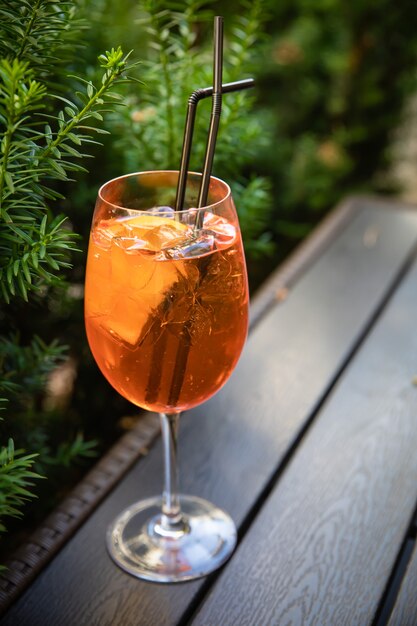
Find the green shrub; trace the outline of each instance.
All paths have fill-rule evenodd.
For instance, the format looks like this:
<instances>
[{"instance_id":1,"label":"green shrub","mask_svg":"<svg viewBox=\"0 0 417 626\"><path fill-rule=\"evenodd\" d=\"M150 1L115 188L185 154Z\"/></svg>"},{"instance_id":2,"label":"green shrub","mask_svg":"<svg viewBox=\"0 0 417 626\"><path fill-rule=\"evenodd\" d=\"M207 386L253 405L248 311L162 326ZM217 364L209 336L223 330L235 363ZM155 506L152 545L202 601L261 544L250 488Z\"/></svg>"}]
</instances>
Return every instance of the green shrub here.
<instances>
[{"instance_id":1,"label":"green shrub","mask_svg":"<svg viewBox=\"0 0 417 626\"><path fill-rule=\"evenodd\" d=\"M36 454L24 455L22 450L15 450L13 440L9 439L7 447L0 448L0 521L7 517L19 518L23 515L21 509L28 499L33 498L33 479L40 479L40 475L32 471L32 468ZM0 522L0 533L5 532L6 528L2 522Z\"/></svg>"},{"instance_id":2,"label":"green shrub","mask_svg":"<svg viewBox=\"0 0 417 626\"><path fill-rule=\"evenodd\" d=\"M74 424L54 424L56 415L44 406L45 385L49 375L64 357L65 349L53 339L49 342L32 336L37 316L47 317L53 298L62 298L65 288L64 272L70 267L71 254L75 249L75 236L65 216L58 213L63 197L60 188L74 173L84 169L79 161L85 158L97 132L96 121L102 121L101 112L119 98L112 87L127 69L127 59L119 47L99 57L102 75L99 82L66 77L68 63L78 50L75 35L83 24L76 18L76 2L53 3L47 0L20 0L4 3L0 9L0 298L3 302L0 324L3 334L0 341L0 390L4 409L2 431L18 440L19 446L31 449L38 454L13 453L13 440L0 453L0 473L2 492L0 503L0 517L18 514L19 507L31 496L32 479L39 477L29 469L35 465L48 475L48 465L67 465L75 458L92 455L92 443L84 441L80 433L71 434ZM28 333L23 332L21 321L32 317L33 324ZM77 84L81 85L72 99L66 96Z\"/></svg>"},{"instance_id":3,"label":"green shrub","mask_svg":"<svg viewBox=\"0 0 417 626\"><path fill-rule=\"evenodd\" d=\"M270 19L267 24L273 40L265 53L260 103L260 108L269 118L272 142L255 167L271 178L276 207L273 229L277 236L302 237L318 219L346 194L354 192L397 192L389 173L393 157L390 148L393 133L401 120L408 97L415 93L417 85L417 37L414 26L414 3L410 0L394 4L386 0L376 3L336 0L283 0L278 3L270 2Z\"/></svg>"}]
</instances>

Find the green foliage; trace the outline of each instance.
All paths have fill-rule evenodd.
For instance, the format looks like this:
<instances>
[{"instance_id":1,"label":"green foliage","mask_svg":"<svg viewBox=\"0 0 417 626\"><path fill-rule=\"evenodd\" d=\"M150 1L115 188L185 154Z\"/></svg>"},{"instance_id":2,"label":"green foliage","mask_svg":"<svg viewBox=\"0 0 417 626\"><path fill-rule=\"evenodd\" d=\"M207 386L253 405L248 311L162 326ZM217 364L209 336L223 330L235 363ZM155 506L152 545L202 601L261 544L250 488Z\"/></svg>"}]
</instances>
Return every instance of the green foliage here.
<instances>
[{"instance_id":1,"label":"green foliage","mask_svg":"<svg viewBox=\"0 0 417 626\"><path fill-rule=\"evenodd\" d=\"M10 338L0 337L0 369L2 376L0 383L0 392L6 395L11 403L17 396L19 405L28 410L32 408L36 395L44 388L48 375L64 358L66 347L58 344L57 340L52 341L48 346L40 337L34 336L28 346L21 346L18 335L14 335Z\"/></svg>"},{"instance_id":2,"label":"green foliage","mask_svg":"<svg viewBox=\"0 0 417 626\"><path fill-rule=\"evenodd\" d=\"M25 442L26 445L37 451L36 469L40 472L49 474L48 466L59 466L68 467L74 460L95 456L97 441L85 441L82 434L78 432L74 438L54 444L57 437L56 431L61 428L62 416L44 408L45 400L45 388L51 373L66 360L67 346L60 345L56 339L47 345L40 337L34 336L29 345L22 345L17 334L9 338L0 337L0 369L2 376L0 383L0 392L8 402L8 411L14 415L13 424L7 424L8 431L12 433L14 438Z\"/></svg>"},{"instance_id":3,"label":"green foliage","mask_svg":"<svg viewBox=\"0 0 417 626\"><path fill-rule=\"evenodd\" d=\"M15 450L13 440L9 439L8 446L0 448L0 532L4 532L6 529L3 523L4 517L11 517L18 518L22 516L21 509L25 502L34 497L33 493L31 490L34 484L32 480L41 478L40 475L32 471L32 467L37 454L24 455L22 450Z\"/></svg>"},{"instance_id":4,"label":"green foliage","mask_svg":"<svg viewBox=\"0 0 417 626\"><path fill-rule=\"evenodd\" d=\"M270 2L270 18L268 25L272 38L271 45L266 49L262 71L260 109L268 117L272 139L271 145L256 166L271 177L277 205L274 229L277 235L299 238L344 195L356 191L392 191L393 187L388 175L391 157L389 147L393 131L399 124L406 99L417 87L417 41L413 21L414 6L411 0L393 4L385 0L378 3L364 3L360 0L345 3L341 0L322 0L314 3L304 0L283 0L278 3Z\"/></svg>"},{"instance_id":5,"label":"green foliage","mask_svg":"<svg viewBox=\"0 0 417 626\"><path fill-rule=\"evenodd\" d=\"M100 130L88 124L96 120L102 121L102 112L111 102L121 97L110 89L126 68L127 62L120 48L99 56L100 64L104 71L99 85L81 79L85 89L76 92L80 105L56 94L48 94L48 98L56 98L66 106L55 115L42 112L47 94L45 86L32 78L33 72L26 61L3 59L0 64L0 121L3 131L0 162L0 278L1 294L7 303L12 296L19 295L27 301L29 292L53 281L60 270L69 267L68 253L75 249L73 243L74 235L64 228L65 218L61 215L52 218L47 203L62 198L62 194L53 187L54 181L68 181L73 172L85 170L78 160L89 155L80 150L86 145L93 143L92 134Z\"/></svg>"},{"instance_id":6,"label":"green foliage","mask_svg":"<svg viewBox=\"0 0 417 626\"><path fill-rule=\"evenodd\" d=\"M44 455L43 460L51 465L69 467L75 459L86 458L95 458L97 455L96 449L97 445L97 441L93 440L89 441L85 441L83 435L79 431L76 435L73 441L61 442L54 456Z\"/></svg>"},{"instance_id":7,"label":"green foliage","mask_svg":"<svg viewBox=\"0 0 417 626\"><path fill-rule=\"evenodd\" d=\"M103 121L103 114L120 102L121 97L114 87L121 79L127 82L128 58L120 48L113 48L98 57L100 72L94 81L84 77L68 77L68 64L77 54L79 29L86 24L77 18L77 3L45 0L20 0L2 3L0 11L0 298L4 304L0 318L0 395L5 418L1 428L2 436L10 435L26 448L33 450L38 454L23 455L21 449L14 455L12 439L0 454L0 514L17 516L24 501L30 497L34 479L39 476L28 469L34 465L43 473L50 474L49 467L66 468L75 460L95 454L96 441L85 441L74 416L64 419L57 409L46 406L46 386L50 376L65 358L66 348L55 339L48 341L32 335L33 327L21 338L18 324L35 312L34 323L43 309L43 318L53 306L59 291L64 302L65 273L71 266L71 255L75 250L76 237L68 220L58 209L66 199L62 192L73 176L86 171L82 163L97 143L94 135L107 133L96 125ZM12 413L13 420L6 419Z\"/></svg>"},{"instance_id":8,"label":"green foliage","mask_svg":"<svg viewBox=\"0 0 417 626\"><path fill-rule=\"evenodd\" d=\"M79 30L86 27L85 21L78 18L75 2L69 1L53 2L49 0L8 0L0 6L0 58L21 60L25 59L37 76L47 78L51 76L51 71L57 64L61 66L73 58L74 54L74 47L78 47L77 34Z\"/></svg>"}]
</instances>

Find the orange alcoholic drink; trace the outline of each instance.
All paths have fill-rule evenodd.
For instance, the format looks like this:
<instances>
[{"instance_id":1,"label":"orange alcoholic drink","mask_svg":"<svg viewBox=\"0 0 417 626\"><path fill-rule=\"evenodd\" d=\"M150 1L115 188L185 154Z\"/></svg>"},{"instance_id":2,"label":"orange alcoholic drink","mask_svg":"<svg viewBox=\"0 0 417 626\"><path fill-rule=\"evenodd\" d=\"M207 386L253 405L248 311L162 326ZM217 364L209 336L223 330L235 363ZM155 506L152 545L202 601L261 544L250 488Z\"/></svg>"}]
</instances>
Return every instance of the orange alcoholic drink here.
<instances>
[{"instance_id":1,"label":"orange alcoholic drink","mask_svg":"<svg viewBox=\"0 0 417 626\"><path fill-rule=\"evenodd\" d=\"M91 232L88 256L85 299L85 315L88 340L95 359L103 374L119 393L136 405L153 411L170 413L183 411L199 404L214 394L228 379L238 360L246 338L248 322L248 291L245 264L239 228L230 197L216 202L218 196L225 193L221 184L214 179L210 189L211 205L204 210L203 224L197 233L194 226L199 209L190 208L176 213L167 206L154 205L159 199L145 194L147 207L124 197L101 198L98 203ZM166 190L174 173L167 173ZM143 187L148 193L152 181Z\"/></svg>"},{"instance_id":2,"label":"orange alcoholic drink","mask_svg":"<svg viewBox=\"0 0 417 626\"><path fill-rule=\"evenodd\" d=\"M180 413L201 403L211 396L226 382L237 362L246 338L248 322L248 289L244 256L237 216L229 186L213 176L210 180L207 207L197 208L202 176L188 172L184 207L175 211L178 172L159 171L132 174L109 181L99 191L91 229L86 274L85 305L86 330L93 355L103 374L121 395L140 407L159 412L164 455L164 485L162 497L153 497L130 504L112 523L107 532L107 545L111 556L120 567L135 576L153 581L168 582L190 580L213 571L227 559L236 544L237 530L230 516L210 502L196 496L179 494L177 484L177 427Z\"/></svg>"}]
</instances>

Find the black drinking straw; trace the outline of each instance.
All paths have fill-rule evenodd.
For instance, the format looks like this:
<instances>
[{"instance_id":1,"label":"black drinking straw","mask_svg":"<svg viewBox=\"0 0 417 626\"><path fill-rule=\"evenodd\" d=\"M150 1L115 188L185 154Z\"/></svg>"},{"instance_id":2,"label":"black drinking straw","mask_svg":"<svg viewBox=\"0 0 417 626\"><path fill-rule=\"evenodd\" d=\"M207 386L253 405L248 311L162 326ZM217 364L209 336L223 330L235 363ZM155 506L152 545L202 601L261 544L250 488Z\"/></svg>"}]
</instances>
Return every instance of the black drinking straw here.
<instances>
[{"instance_id":1,"label":"black drinking straw","mask_svg":"<svg viewBox=\"0 0 417 626\"><path fill-rule=\"evenodd\" d=\"M213 86L212 109L205 158L200 188L197 205L200 208L206 206L216 143L217 135L220 121L222 101L222 81L223 59L223 16L216 16L214 19L214 48L213 71ZM197 216L195 226L196 231L203 226L204 212L200 211Z\"/></svg>"},{"instance_id":2,"label":"black drinking straw","mask_svg":"<svg viewBox=\"0 0 417 626\"><path fill-rule=\"evenodd\" d=\"M175 205L175 210L179 211L184 208L184 203L191 149L197 108L199 101L213 95L213 86L208 87L195 90L189 97L186 118L182 151L179 174ZM222 93L229 93L247 89L253 87L255 83L253 78L222 84Z\"/></svg>"}]
</instances>

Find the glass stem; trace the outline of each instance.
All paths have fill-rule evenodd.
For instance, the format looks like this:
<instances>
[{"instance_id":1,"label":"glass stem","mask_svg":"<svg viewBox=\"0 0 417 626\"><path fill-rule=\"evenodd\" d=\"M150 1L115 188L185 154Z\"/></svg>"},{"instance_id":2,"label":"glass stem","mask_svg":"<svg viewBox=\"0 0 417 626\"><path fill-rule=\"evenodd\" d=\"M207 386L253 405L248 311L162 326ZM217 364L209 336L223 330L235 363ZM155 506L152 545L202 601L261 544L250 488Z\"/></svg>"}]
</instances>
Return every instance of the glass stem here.
<instances>
[{"instance_id":1,"label":"glass stem","mask_svg":"<svg viewBox=\"0 0 417 626\"><path fill-rule=\"evenodd\" d=\"M164 485L162 499L162 513L160 525L160 530L167 533L180 531L184 530L185 523L181 512L178 493L178 475L177 452L177 438L179 418L179 414L170 414L160 413L164 460Z\"/></svg>"}]
</instances>

